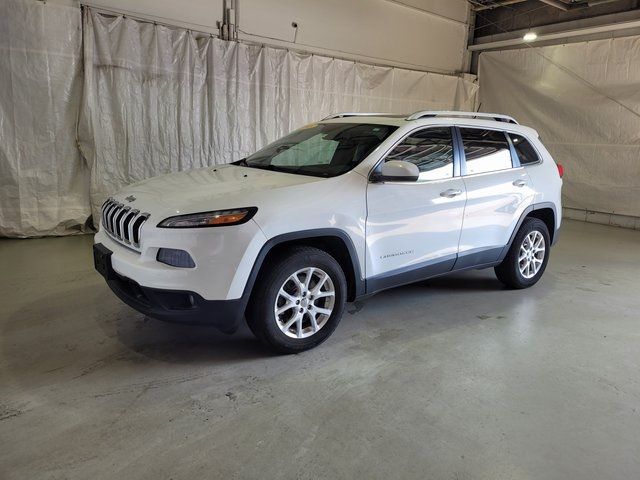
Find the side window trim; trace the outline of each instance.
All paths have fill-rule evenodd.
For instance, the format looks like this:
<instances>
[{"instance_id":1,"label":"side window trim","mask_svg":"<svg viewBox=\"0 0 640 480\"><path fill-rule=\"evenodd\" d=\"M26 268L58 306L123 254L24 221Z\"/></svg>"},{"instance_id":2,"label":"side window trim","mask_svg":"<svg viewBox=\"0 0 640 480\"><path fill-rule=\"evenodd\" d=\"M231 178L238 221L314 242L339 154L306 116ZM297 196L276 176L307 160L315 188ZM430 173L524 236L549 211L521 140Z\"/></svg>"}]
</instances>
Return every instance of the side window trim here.
<instances>
[{"instance_id":1,"label":"side window trim","mask_svg":"<svg viewBox=\"0 0 640 480\"><path fill-rule=\"evenodd\" d=\"M520 165L518 157L509 135L507 131L489 127L484 127L461 125L456 125L454 128L457 139L454 146L454 150L459 150L458 154L460 159L460 169L462 177L469 175L467 172L466 159L462 137L461 128L469 128L479 130L489 130L501 132L504 136L509 145L512 169L520 167ZM488 172L479 173L483 175L496 172L502 172L509 169L505 169Z\"/></svg>"},{"instance_id":2,"label":"side window trim","mask_svg":"<svg viewBox=\"0 0 640 480\"><path fill-rule=\"evenodd\" d=\"M509 146L511 156L512 164L512 168L518 168L521 166L520 162L519 157L516 150L510 135L509 132L504 131L504 134L507 139Z\"/></svg>"},{"instance_id":3,"label":"side window trim","mask_svg":"<svg viewBox=\"0 0 640 480\"><path fill-rule=\"evenodd\" d=\"M452 177L450 178L435 180L421 180L414 182L409 182L412 184L418 184L448 180L461 176L461 159L463 158L460 153L463 150L459 150L457 143L458 134L457 129L454 125L444 125L440 124L436 125L420 126L409 132L391 146L383 153L378 161L370 171L368 177L370 182L372 177L372 176L379 172L382 165L389 154L408 137L425 130L436 128L450 128L451 133L453 152L453 158L454 172Z\"/></svg>"},{"instance_id":4,"label":"side window trim","mask_svg":"<svg viewBox=\"0 0 640 480\"><path fill-rule=\"evenodd\" d=\"M454 160L455 164L454 169L454 177L458 176L462 177L467 175L466 162L460 129L458 126L453 126L454 144Z\"/></svg>"}]
</instances>

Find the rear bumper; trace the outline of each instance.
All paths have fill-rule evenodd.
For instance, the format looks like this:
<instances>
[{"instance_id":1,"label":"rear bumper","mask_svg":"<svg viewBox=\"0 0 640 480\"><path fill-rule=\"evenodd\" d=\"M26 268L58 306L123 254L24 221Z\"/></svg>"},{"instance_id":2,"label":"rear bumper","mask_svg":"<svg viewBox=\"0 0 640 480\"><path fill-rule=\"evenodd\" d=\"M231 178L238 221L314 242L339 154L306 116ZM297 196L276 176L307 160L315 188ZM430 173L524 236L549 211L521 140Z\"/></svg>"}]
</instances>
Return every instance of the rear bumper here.
<instances>
[{"instance_id":1,"label":"rear bumper","mask_svg":"<svg viewBox=\"0 0 640 480\"><path fill-rule=\"evenodd\" d=\"M94 244L94 260L96 268L105 279L109 287L119 299L136 310L150 317L165 321L193 325L205 325L212 326L226 333L232 333L237 330L244 317L246 302L243 298L231 300L206 300L197 293L191 291L158 289L142 286L133 280L123 276L113 270L111 263L111 251L101 244Z\"/></svg>"}]
</instances>

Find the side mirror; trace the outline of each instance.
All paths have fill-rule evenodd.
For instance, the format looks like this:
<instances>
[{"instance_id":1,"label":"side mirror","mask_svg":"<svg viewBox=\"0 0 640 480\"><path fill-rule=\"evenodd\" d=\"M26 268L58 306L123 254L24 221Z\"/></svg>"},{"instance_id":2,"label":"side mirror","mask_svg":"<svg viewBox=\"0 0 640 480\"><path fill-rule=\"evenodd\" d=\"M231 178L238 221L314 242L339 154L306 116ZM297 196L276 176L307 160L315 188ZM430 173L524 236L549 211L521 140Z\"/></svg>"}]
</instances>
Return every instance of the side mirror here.
<instances>
[{"instance_id":1,"label":"side mirror","mask_svg":"<svg viewBox=\"0 0 640 480\"><path fill-rule=\"evenodd\" d=\"M397 181L414 182L418 180L419 174L419 170L417 166L410 162L398 160L393 160L382 163L381 172L372 179L378 181Z\"/></svg>"}]
</instances>

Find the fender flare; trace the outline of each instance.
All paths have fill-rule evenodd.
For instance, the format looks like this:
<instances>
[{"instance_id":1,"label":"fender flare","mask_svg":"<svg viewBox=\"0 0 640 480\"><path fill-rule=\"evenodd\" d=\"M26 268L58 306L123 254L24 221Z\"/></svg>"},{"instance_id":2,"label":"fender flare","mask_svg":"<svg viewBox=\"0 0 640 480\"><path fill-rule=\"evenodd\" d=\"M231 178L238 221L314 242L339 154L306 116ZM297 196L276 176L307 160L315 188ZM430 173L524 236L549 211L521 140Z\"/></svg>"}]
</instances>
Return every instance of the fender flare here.
<instances>
[{"instance_id":1,"label":"fender flare","mask_svg":"<svg viewBox=\"0 0 640 480\"><path fill-rule=\"evenodd\" d=\"M354 295L356 298L363 295L366 288L366 284L362 276L357 252L352 240L347 233L342 230L334 228L321 228L319 229L314 229L291 232L275 236L266 241L262 247L255 260L243 292L242 299L245 308L252 293L258 276L266 258L271 251L279 245L287 242L324 237L333 237L339 239L345 246L348 252L354 275Z\"/></svg>"}]
</instances>

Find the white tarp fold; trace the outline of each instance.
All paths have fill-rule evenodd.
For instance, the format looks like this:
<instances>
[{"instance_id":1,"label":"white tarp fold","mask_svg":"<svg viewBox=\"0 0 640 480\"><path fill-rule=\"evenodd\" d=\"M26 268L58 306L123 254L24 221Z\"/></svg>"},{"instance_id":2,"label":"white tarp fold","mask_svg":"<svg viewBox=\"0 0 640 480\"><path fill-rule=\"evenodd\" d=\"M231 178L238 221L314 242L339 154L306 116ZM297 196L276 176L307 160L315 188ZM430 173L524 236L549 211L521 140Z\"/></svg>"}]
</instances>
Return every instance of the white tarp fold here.
<instances>
[{"instance_id":1,"label":"white tarp fold","mask_svg":"<svg viewBox=\"0 0 640 480\"><path fill-rule=\"evenodd\" d=\"M81 149L91 168L91 199L94 215L105 198L125 185L161 173L229 162L239 159L292 130L333 112L357 111L409 112L423 108L446 109L474 109L477 85L470 79L362 64L315 55L302 54L280 49L224 41L208 36L200 36L187 30L145 23L119 16L109 16L87 9L84 18L85 93L79 131Z\"/></svg>"},{"instance_id":2,"label":"white tarp fold","mask_svg":"<svg viewBox=\"0 0 640 480\"><path fill-rule=\"evenodd\" d=\"M480 100L481 110L511 114L519 121L537 129L544 143L557 161L565 166L563 196L566 207L640 217L640 37L626 37L554 46L482 53L479 64Z\"/></svg>"},{"instance_id":3,"label":"white tarp fold","mask_svg":"<svg viewBox=\"0 0 640 480\"><path fill-rule=\"evenodd\" d=\"M0 4L0 236L17 236L60 235L81 231L90 213L88 191L88 172L76 145L76 125L82 89L81 60L81 17L79 9L55 4L21 0L2 0Z\"/></svg>"}]
</instances>

